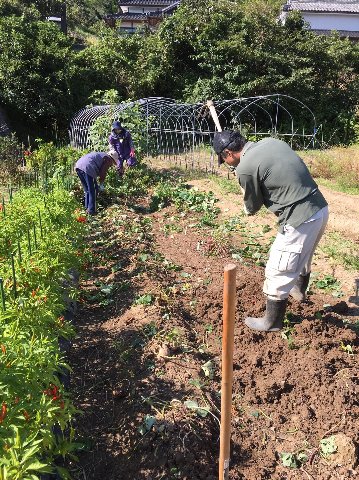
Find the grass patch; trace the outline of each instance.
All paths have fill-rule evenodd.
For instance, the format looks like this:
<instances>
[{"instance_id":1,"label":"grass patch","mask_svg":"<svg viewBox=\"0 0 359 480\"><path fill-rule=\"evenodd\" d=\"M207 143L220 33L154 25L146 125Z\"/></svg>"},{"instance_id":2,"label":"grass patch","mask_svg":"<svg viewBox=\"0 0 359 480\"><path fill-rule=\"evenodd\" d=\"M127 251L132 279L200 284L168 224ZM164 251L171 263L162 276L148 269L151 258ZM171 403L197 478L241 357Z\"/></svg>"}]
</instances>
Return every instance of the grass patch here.
<instances>
[{"instance_id":1,"label":"grass patch","mask_svg":"<svg viewBox=\"0 0 359 480\"><path fill-rule=\"evenodd\" d=\"M323 186L328 188L334 191L336 191L344 193L351 195L359 195L359 185L358 187L345 185L340 182L339 184L337 180L332 180L321 178L315 178L315 180L319 186Z\"/></svg>"},{"instance_id":2,"label":"grass patch","mask_svg":"<svg viewBox=\"0 0 359 480\"><path fill-rule=\"evenodd\" d=\"M336 147L326 150L315 150L298 152L305 162L310 170L313 176L323 185L334 190L356 195L359 194L359 145L354 145L349 147Z\"/></svg>"},{"instance_id":3,"label":"grass patch","mask_svg":"<svg viewBox=\"0 0 359 480\"><path fill-rule=\"evenodd\" d=\"M212 176L211 178L213 182L214 183L218 186L222 194L237 194L242 195L238 180L235 178L228 179L224 177L216 176Z\"/></svg>"},{"instance_id":4,"label":"grass patch","mask_svg":"<svg viewBox=\"0 0 359 480\"><path fill-rule=\"evenodd\" d=\"M335 232L333 233L329 233L323 238L324 242L321 247L324 253L328 255L335 263L339 263L352 270L359 270L359 258L357 250L357 247L353 241L344 238L340 233Z\"/></svg>"}]
</instances>

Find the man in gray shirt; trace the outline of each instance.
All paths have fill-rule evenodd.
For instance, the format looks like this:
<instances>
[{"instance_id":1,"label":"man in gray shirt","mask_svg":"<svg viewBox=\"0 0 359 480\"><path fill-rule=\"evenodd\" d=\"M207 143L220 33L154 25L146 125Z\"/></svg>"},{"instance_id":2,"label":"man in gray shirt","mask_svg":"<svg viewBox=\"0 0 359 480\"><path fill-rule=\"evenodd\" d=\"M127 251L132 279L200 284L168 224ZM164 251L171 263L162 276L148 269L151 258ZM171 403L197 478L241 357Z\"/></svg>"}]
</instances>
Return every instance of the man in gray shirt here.
<instances>
[{"instance_id":1,"label":"man in gray shirt","mask_svg":"<svg viewBox=\"0 0 359 480\"><path fill-rule=\"evenodd\" d=\"M263 290L267 297L265 317L261 318L245 318L246 325L254 330L269 331L279 331L282 327L289 295L301 302L305 301L305 293L309 283L312 258L316 247L324 232L328 219L328 205L302 159L285 142L272 138L266 138L258 142L249 142L237 131L223 131L215 134L213 144L219 163L226 163L234 169L244 195L244 210L249 215L255 214L263 205L277 216L279 227L277 236L271 248L265 271L265 279Z\"/></svg>"}]
</instances>

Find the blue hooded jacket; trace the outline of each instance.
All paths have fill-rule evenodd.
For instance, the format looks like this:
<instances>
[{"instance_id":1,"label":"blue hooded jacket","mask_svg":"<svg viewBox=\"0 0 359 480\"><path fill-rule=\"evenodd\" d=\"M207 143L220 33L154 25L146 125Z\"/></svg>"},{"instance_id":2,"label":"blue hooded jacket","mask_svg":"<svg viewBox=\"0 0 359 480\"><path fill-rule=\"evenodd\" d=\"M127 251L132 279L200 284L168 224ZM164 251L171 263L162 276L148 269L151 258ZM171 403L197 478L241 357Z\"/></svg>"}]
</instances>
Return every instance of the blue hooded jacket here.
<instances>
[{"instance_id":1,"label":"blue hooded jacket","mask_svg":"<svg viewBox=\"0 0 359 480\"><path fill-rule=\"evenodd\" d=\"M111 149L115 150L119 154L119 159L117 163L117 168L122 168L124 161L127 161L129 165L131 164L130 159L131 159L130 154L131 150L134 150L134 146L132 138L130 132L121 126L120 122L114 122L112 126L112 130L110 135L108 139L109 143ZM115 133L115 129L120 129L119 133Z\"/></svg>"}]
</instances>

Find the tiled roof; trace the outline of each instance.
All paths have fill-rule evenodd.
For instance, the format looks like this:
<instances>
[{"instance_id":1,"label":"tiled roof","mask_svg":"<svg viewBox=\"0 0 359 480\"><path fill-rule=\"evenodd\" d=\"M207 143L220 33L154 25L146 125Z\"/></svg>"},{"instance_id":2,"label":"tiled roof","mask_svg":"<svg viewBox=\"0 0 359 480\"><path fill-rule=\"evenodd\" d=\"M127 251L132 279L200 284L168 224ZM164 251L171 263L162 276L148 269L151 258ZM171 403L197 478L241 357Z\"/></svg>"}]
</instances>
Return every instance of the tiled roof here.
<instances>
[{"instance_id":1,"label":"tiled roof","mask_svg":"<svg viewBox=\"0 0 359 480\"><path fill-rule=\"evenodd\" d=\"M303 12L318 12L341 13L359 13L359 0L338 0L334 1L330 0L288 0L286 5L284 6L284 10L299 10Z\"/></svg>"},{"instance_id":2,"label":"tiled roof","mask_svg":"<svg viewBox=\"0 0 359 480\"><path fill-rule=\"evenodd\" d=\"M143 22L147 20L150 15L153 19L153 17L157 17L161 18L162 17L162 13L163 12L160 11L156 12L150 12L149 14L143 13L121 13L109 15L108 14L106 18L115 20L130 21L136 20L139 21L143 21Z\"/></svg>"},{"instance_id":3,"label":"tiled roof","mask_svg":"<svg viewBox=\"0 0 359 480\"><path fill-rule=\"evenodd\" d=\"M136 6L143 7L152 6L156 6L164 8L164 7L169 6L174 3L174 0L147 0L143 1L139 0L119 0L118 3L119 6Z\"/></svg>"},{"instance_id":4,"label":"tiled roof","mask_svg":"<svg viewBox=\"0 0 359 480\"><path fill-rule=\"evenodd\" d=\"M359 31L350 31L338 30L340 37L348 37L352 39L358 39L359 41ZM332 32L333 31L327 30L322 30L314 29L312 31L318 34L330 35Z\"/></svg>"},{"instance_id":5,"label":"tiled roof","mask_svg":"<svg viewBox=\"0 0 359 480\"><path fill-rule=\"evenodd\" d=\"M167 14L172 12L173 11L180 5L181 1L180 0L175 2L174 2L169 6L163 9L162 8L162 13Z\"/></svg>"}]
</instances>

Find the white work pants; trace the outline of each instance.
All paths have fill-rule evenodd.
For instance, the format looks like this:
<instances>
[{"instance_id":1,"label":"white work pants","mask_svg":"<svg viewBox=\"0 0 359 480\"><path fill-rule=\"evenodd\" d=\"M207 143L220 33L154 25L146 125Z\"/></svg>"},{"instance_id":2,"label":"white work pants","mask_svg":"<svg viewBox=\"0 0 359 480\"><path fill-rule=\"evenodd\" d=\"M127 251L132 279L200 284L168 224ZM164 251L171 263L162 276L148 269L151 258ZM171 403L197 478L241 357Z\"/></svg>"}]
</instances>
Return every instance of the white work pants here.
<instances>
[{"instance_id":1,"label":"white work pants","mask_svg":"<svg viewBox=\"0 0 359 480\"><path fill-rule=\"evenodd\" d=\"M284 233L278 233L271 247L269 257L265 271L265 280L263 288L263 292L271 299L276 300L282 300L287 298L291 289L295 284L299 276L308 274L311 270L311 264L314 252L324 232L328 219L328 207L324 207L305 222L296 228L289 225L284 225Z\"/></svg>"}]
</instances>

